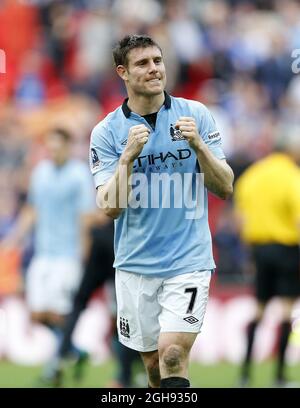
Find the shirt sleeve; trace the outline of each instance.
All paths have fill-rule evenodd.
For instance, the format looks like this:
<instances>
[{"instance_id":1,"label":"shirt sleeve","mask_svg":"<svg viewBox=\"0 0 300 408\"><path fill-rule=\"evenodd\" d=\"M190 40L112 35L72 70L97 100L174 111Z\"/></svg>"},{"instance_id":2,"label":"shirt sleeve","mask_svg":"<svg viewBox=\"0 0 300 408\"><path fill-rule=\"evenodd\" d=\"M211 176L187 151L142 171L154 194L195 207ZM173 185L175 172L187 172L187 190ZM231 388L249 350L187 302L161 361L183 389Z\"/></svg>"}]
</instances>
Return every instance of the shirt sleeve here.
<instances>
[{"instance_id":1,"label":"shirt sleeve","mask_svg":"<svg viewBox=\"0 0 300 408\"><path fill-rule=\"evenodd\" d=\"M118 164L119 156L116 151L112 143L113 139L109 131L101 123L96 126L92 132L91 136L90 149L90 168L94 179L95 187L97 187L105 184L112 176L114 174Z\"/></svg>"},{"instance_id":2,"label":"shirt sleeve","mask_svg":"<svg viewBox=\"0 0 300 408\"><path fill-rule=\"evenodd\" d=\"M36 197L37 186L39 185L39 181L42 177L40 169L41 164L38 164L32 171L29 183L29 186L26 201L27 204L33 207L36 205L37 198Z\"/></svg>"},{"instance_id":3,"label":"shirt sleeve","mask_svg":"<svg viewBox=\"0 0 300 408\"><path fill-rule=\"evenodd\" d=\"M220 132L217 127L216 123L212 115L206 106L201 104L202 108L200 112L200 125L199 132L204 141L215 156L220 159L225 159L225 155L222 148L222 144Z\"/></svg>"},{"instance_id":4,"label":"shirt sleeve","mask_svg":"<svg viewBox=\"0 0 300 408\"><path fill-rule=\"evenodd\" d=\"M79 176L80 174L79 181L79 209L80 213L88 213L94 211L96 207L95 194L93 186L92 178L87 165L83 165L80 169Z\"/></svg>"}]
</instances>

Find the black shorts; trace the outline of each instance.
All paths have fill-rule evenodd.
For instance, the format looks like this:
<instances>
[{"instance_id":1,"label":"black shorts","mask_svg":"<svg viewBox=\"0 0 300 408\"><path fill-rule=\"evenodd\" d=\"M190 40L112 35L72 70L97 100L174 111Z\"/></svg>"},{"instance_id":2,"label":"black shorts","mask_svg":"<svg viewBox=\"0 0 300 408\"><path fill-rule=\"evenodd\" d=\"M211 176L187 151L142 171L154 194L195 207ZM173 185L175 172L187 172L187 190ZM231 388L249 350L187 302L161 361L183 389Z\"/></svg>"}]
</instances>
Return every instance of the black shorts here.
<instances>
[{"instance_id":1,"label":"black shorts","mask_svg":"<svg viewBox=\"0 0 300 408\"><path fill-rule=\"evenodd\" d=\"M276 296L282 297L297 298L300 294L300 251L298 246L287 246L279 244L270 244L266 245L257 245L253 246L253 255L256 266L256 277L255 282L256 296L259 301L265 302Z\"/></svg>"}]
</instances>

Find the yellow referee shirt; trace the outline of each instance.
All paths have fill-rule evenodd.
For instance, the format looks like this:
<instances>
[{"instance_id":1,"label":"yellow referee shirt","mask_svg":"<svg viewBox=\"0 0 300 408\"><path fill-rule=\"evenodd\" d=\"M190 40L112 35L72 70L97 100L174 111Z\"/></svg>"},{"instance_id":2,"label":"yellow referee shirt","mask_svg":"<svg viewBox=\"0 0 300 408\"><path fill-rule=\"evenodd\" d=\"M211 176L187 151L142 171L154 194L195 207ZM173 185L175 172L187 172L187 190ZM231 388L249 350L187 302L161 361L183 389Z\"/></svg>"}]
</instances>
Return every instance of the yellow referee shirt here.
<instances>
[{"instance_id":1,"label":"yellow referee shirt","mask_svg":"<svg viewBox=\"0 0 300 408\"><path fill-rule=\"evenodd\" d=\"M247 243L256 244L260 244L277 243L285 245L295 245L299 244L300 218L300 169L292 160L289 156L283 153L274 153L250 166L241 176L236 183L234 199L237 212L241 217L242 221L242 237Z\"/></svg>"}]
</instances>

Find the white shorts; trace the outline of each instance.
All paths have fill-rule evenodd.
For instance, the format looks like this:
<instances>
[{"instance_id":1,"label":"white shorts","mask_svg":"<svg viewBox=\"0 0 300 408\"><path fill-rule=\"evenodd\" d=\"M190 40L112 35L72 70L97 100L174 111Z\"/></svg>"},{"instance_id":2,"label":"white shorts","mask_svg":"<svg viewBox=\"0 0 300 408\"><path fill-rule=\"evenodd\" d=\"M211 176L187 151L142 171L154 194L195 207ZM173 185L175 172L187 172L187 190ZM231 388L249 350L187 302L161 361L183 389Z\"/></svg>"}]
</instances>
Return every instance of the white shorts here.
<instances>
[{"instance_id":1,"label":"white shorts","mask_svg":"<svg viewBox=\"0 0 300 408\"><path fill-rule=\"evenodd\" d=\"M208 298L211 275L211 270L183 274L167 279L150 277L143 275L116 270L116 293L118 310L117 315L119 341L128 347L141 352L153 351L158 349L158 340L160 332L186 332L199 333L203 322Z\"/></svg>"},{"instance_id":2,"label":"white shorts","mask_svg":"<svg viewBox=\"0 0 300 408\"><path fill-rule=\"evenodd\" d=\"M82 277L82 269L79 261L68 258L62 258L34 257L31 262L27 272L26 283L26 298L29 309L33 312L52 312L63 315L67 314L71 311L73 299Z\"/></svg>"}]
</instances>

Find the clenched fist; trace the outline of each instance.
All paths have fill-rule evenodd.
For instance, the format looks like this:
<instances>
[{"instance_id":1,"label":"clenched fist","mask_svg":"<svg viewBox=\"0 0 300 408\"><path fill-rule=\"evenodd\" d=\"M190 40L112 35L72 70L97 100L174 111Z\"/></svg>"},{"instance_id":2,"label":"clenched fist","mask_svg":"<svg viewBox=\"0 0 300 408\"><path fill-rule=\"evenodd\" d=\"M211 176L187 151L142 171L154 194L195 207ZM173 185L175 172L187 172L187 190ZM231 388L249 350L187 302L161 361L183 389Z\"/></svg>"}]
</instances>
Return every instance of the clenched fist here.
<instances>
[{"instance_id":1,"label":"clenched fist","mask_svg":"<svg viewBox=\"0 0 300 408\"><path fill-rule=\"evenodd\" d=\"M147 143L149 137L150 131L144 124L140 124L142 125L137 125L133 126L130 128L127 142L126 147L124 151L124 156L125 154L128 159L128 160L132 162L138 157L142 150L144 145Z\"/></svg>"},{"instance_id":2,"label":"clenched fist","mask_svg":"<svg viewBox=\"0 0 300 408\"><path fill-rule=\"evenodd\" d=\"M176 122L175 127L180 130L185 139L189 142L190 146L195 150L200 147L202 143L203 145L203 141L198 132L198 131L195 119L192 117L180 117L178 121Z\"/></svg>"}]
</instances>

